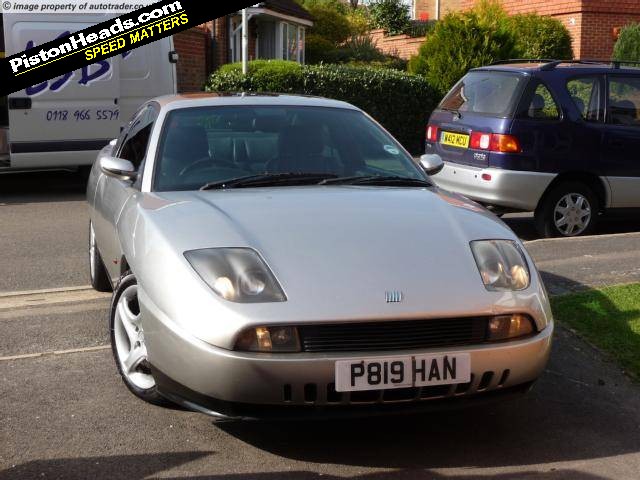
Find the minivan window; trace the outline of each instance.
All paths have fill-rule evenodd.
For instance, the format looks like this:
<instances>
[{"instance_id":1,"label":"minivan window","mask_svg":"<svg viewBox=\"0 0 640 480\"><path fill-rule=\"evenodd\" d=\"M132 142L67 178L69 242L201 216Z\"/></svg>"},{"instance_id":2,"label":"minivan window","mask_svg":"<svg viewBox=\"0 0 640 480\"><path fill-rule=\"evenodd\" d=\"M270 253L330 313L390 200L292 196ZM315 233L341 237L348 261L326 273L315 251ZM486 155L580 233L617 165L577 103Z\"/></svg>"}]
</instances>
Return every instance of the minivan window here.
<instances>
[{"instance_id":1,"label":"minivan window","mask_svg":"<svg viewBox=\"0 0 640 480\"><path fill-rule=\"evenodd\" d=\"M640 126L640 118L639 114L640 102L640 77L616 77L609 78L609 98L608 102L609 122L615 125L621 125Z\"/></svg>"},{"instance_id":2,"label":"minivan window","mask_svg":"<svg viewBox=\"0 0 640 480\"><path fill-rule=\"evenodd\" d=\"M602 122L604 112L601 103L601 82L600 77L594 76L576 78L569 80L567 84L567 89L574 103L584 120L592 122Z\"/></svg>"},{"instance_id":3,"label":"minivan window","mask_svg":"<svg viewBox=\"0 0 640 480\"><path fill-rule=\"evenodd\" d=\"M531 101L526 112L526 116L529 118L539 120L556 120L560 118L560 111L548 88L544 84L539 84L534 91Z\"/></svg>"},{"instance_id":4,"label":"minivan window","mask_svg":"<svg viewBox=\"0 0 640 480\"><path fill-rule=\"evenodd\" d=\"M517 73L493 71L472 71L465 76L449 93L440 104L440 109L462 112L471 112L481 114L497 116L510 116L518 102L525 77Z\"/></svg>"},{"instance_id":5,"label":"minivan window","mask_svg":"<svg viewBox=\"0 0 640 480\"><path fill-rule=\"evenodd\" d=\"M0 96L0 127L4 127L8 126L8 102L6 96ZM5 57L4 31L3 30L3 21L2 14L0 14L0 59Z\"/></svg>"}]
</instances>

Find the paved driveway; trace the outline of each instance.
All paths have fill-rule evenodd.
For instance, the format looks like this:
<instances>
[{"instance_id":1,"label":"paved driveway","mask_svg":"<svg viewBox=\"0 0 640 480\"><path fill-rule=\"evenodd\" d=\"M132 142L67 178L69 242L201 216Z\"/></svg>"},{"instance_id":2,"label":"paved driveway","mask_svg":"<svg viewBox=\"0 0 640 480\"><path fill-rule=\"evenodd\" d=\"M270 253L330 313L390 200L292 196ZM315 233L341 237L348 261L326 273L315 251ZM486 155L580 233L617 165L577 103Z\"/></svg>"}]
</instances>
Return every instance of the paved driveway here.
<instances>
[{"instance_id":1,"label":"paved driveway","mask_svg":"<svg viewBox=\"0 0 640 480\"><path fill-rule=\"evenodd\" d=\"M285 480L354 478L362 480L395 479L638 479L640 470L640 389L590 347L562 328L558 331L549 369L530 396L518 402L443 414L370 420L290 423L238 423L216 424L202 415L147 406L130 395L118 378L106 343L106 298L83 297L83 293L64 291L60 293L40 293L26 298L0 297L0 480L53 478L68 479L160 478ZM68 184L63 188L22 179L0 184L1 292L85 285L86 212L81 185L71 177L61 176ZM533 242L526 245L541 266L551 290L558 293L590 285L638 279L640 234L587 239Z\"/></svg>"}]
</instances>

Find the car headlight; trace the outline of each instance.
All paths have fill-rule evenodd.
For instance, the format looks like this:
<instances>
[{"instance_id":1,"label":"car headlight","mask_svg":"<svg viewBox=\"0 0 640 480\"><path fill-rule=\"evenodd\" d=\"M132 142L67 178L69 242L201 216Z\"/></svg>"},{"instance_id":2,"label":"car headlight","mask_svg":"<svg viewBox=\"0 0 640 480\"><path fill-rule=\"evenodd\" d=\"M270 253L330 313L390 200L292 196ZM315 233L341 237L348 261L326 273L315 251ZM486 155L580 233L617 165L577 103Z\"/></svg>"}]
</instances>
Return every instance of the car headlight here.
<instances>
[{"instance_id":1,"label":"car headlight","mask_svg":"<svg viewBox=\"0 0 640 480\"><path fill-rule=\"evenodd\" d=\"M242 332L236 341L235 350L251 352L300 352L301 350L298 333L296 327L284 327L261 327L251 328Z\"/></svg>"},{"instance_id":2,"label":"car headlight","mask_svg":"<svg viewBox=\"0 0 640 480\"><path fill-rule=\"evenodd\" d=\"M188 251L184 253L187 260L204 281L221 297L231 302L240 303L257 303L280 302L286 301L286 296L272 273L257 252L249 248L212 248L207 249Z\"/></svg>"},{"instance_id":3,"label":"car headlight","mask_svg":"<svg viewBox=\"0 0 640 480\"><path fill-rule=\"evenodd\" d=\"M471 242L471 248L483 282L488 291L517 291L527 289L530 284L530 273L525 256L516 242L507 240L484 240Z\"/></svg>"}]
</instances>

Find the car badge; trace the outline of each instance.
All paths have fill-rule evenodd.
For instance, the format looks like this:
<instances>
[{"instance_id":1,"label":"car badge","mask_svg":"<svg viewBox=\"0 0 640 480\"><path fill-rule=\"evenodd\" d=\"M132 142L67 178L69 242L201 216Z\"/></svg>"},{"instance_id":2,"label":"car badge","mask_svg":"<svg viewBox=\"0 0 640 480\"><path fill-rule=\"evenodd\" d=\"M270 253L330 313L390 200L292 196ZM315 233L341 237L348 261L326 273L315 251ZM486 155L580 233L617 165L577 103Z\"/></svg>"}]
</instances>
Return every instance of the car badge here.
<instances>
[{"instance_id":1,"label":"car badge","mask_svg":"<svg viewBox=\"0 0 640 480\"><path fill-rule=\"evenodd\" d=\"M401 303L403 300L403 292L399 291L389 291L385 292L385 298L387 303Z\"/></svg>"}]
</instances>

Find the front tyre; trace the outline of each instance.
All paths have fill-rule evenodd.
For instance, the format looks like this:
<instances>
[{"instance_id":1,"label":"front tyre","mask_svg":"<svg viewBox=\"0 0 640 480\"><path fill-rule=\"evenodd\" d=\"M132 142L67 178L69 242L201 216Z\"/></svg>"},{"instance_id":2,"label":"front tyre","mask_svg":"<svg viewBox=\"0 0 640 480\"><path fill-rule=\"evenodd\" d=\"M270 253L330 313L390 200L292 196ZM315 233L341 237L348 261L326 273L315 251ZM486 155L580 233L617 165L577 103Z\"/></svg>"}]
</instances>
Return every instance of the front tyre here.
<instances>
[{"instance_id":1,"label":"front tyre","mask_svg":"<svg viewBox=\"0 0 640 480\"><path fill-rule=\"evenodd\" d=\"M141 313L138 301L138 286L134 274L127 273L122 277L114 292L110 313L110 336L112 350L118 371L129 390L137 397L149 403L157 405L166 405L166 401L158 394L157 387L148 362Z\"/></svg>"},{"instance_id":2,"label":"front tyre","mask_svg":"<svg viewBox=\"0 0 640 480\"><path fill-rule=\"evenodd\" d=\"M555 187L546 195L536 211L534 217L536 229L540 235L546 238L557 237L573 237L590 234L595 230L599 208L598 198L588 185L578 182L563 182Z\"/></svg>"}]
</instances>

